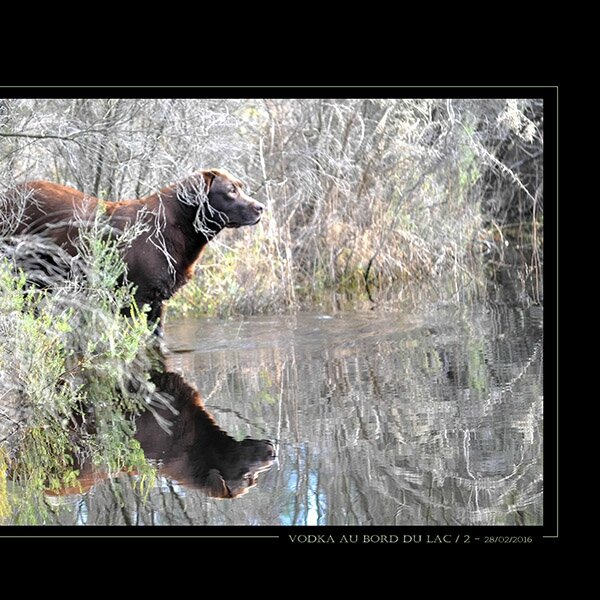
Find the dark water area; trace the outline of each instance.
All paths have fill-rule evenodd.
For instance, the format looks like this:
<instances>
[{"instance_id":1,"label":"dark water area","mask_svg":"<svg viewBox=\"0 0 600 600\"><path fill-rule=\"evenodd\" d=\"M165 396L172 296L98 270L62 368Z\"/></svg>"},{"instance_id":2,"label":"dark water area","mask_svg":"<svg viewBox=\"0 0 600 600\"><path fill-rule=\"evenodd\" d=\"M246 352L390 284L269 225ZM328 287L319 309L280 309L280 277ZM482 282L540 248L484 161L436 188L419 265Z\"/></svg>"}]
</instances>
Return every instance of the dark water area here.
<instances>
[{"instance_id":1,"label":"dark water area","mask_svg":"<svg viewBox=\"0 0 600 600\"><path fill-rule=\"evenodd\" d=\"M542 525L543 521L543 308L493 285L484 299L472 302L433 302L428 306L393 312L376 311L306 314L229 319L169 319L166 329L167 367L203 398L204 408L194 408L194 424L173 427L183 441L170 465L160 460L161 445L152 456L162 468L155 485L142 493L134 475L123 474L99 482L84 493L48 499L55 511L50 522L65 524L106 525ZM190 432L206 441L193 460L188 455ZM225 431L231 441L226 460L220 446ZM214 444L208 441L205 423L213 423ZM243 445L246 437L258 441L250 448ZM266 441L273 441L274 459Z\"/></svg>"}]
</instances>

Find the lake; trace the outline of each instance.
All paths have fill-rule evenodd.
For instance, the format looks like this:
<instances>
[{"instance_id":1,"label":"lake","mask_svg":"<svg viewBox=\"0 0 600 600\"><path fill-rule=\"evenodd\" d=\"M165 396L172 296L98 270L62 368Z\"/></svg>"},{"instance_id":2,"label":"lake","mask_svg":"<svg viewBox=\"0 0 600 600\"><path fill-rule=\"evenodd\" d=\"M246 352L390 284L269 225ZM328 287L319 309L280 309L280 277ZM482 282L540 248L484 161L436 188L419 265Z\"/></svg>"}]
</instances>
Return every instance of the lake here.
<instances>
[{"instance_id":1,"label":"lake","mask_svg":"<svg viewBox=\"0 0 600 600\"><path fill-rule=\"evenodd\" d=\"M249 488L236 498L217 498L167 470L149 490L140 491L135 475L123 475L99 482L86 493L47 499L57 510L51 522L64 524L117 525L539 525L543 524L543 308L497 292L475 302L433 302L424 308L388 312L383 310L217 319L168 319L165 333L168 369L179 374L203 396L205 411L233 440L271 440L276 457L255 468L251 478L244 476Z\"/></svg>"}]
</instances>

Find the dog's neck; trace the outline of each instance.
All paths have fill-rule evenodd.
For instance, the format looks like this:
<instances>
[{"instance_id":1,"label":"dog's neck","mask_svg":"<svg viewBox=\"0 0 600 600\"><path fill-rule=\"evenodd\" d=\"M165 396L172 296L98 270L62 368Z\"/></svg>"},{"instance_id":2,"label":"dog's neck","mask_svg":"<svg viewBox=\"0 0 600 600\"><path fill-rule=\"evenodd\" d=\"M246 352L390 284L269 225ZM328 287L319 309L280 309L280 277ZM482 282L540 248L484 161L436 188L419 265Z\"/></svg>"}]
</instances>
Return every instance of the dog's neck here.
<instances>
[{"instance_id":1,"label":"dog's neck","mask_svg":"<svg viewBox=\"0 0 600 600\"><path fill-rule=\"evenodd\" d=\"M189 226L189 233L209 241L225 227L228 219L224 214L217 211L210 205L204 177L200 174L195 174L165 190L172 200L176 200L177 211L183 216L181 222Z\"/></svg>"},{"instance_id":2,"label":"dog's neck","mask_svg":"<svg viewBox=\"0 0 600 600\"><path fill-rule=\"evenodd\" d=\"M162 233L167 251L173 254L174 246L183 245L182 252L177 252L178 256L185 257L179 267L185 270L192 264L196 262L204 248L226 225L226 218L210 207L207 197L200 186L197 178L192 177L187 180L163 189L156 195L152 211L155 219L155 228Z\"/></svg>"},{"instance_id":3,"label":"dog's neck","mask_svg":"<svg viewBox=\"0 0 600 600\"><path fill-rule=\"evenodd\" d=\"M159 460L163 463L165 473L185 484L192 485L201 485L209 469L218 465L218 461L213 464L216 456L239 444L228 434L220 428L212 416L205 408L199 393L185 382L181 376L174 372L153 373L152 380L157 387L157 392L165 395L173 411L160 403L157 412L170 423L168 432L161 428L154 415L148 411L140 415L136 420L136 436L148 458Z\"/></svg>"}]
</instances>

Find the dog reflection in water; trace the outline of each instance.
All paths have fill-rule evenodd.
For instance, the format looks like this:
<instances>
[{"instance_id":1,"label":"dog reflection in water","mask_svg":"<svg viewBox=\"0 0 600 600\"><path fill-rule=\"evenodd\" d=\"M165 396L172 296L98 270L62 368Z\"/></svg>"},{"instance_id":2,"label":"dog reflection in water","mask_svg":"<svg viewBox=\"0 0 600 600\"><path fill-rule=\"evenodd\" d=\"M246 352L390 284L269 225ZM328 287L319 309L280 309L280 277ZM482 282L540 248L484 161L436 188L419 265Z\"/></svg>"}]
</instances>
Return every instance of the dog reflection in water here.
<instances>
[{"instance_id":1,"label":"dog reflection in water","mask_svg":"<svg viewBox=\"0 0 600 600\"><path fill-rule=\"evenodd\" d=\"M271 441L246 438L241 441L236 441L221 429L204 407L200 394L176 373L166 372L154 375L152 379L160 393L165 396L177 413L164 406L156 409L160 416L171 423L171 430L168 434L159 424L153 414L147 411L136 420L137 436L147 458L158 461L161 466L160 473L188 487L200 488L210 496L221 498L236 498L255 485L259 473L269 469L275 460L275 450Z\"/></svg>"},{"instance_id":2,"label":"dog reflection in water","mask_svg":"<svg viewBox=\"0 0 600 600\"><path fill-rule=\"evenodd\" d=\"M185 487L198 489L212 497L221 498L235 498L244 494L256 484L259 473L267 470L273 465L276 455L274 447L270 441L247 438L241 441L236 441L219 427L211 415L206 411L199 393L178 374L171 372L153 373L152 378L157 394L168 401L170 408L163 402L153 402L155 412L168 423L167 431L159 425L157 418L151 411L146 411L136 418L136 436L147 458L156 462L159 474L176 481ZM59 491L57 495L63 496L85 492L97 483L108 478L108 474L89 469L84 463L77 486Z\"/></svg>"}]
</instances>

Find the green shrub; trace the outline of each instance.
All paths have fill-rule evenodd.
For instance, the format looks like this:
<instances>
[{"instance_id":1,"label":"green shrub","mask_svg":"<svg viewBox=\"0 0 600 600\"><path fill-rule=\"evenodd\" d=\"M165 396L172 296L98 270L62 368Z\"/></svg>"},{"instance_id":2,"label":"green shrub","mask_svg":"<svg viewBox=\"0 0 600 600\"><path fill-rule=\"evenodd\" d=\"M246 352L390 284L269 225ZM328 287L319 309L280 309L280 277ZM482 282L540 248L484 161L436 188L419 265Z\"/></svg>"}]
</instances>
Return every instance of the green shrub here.
<instances>
[{"instance_id":1,"label":"green shrub","mask_svg":"<svg viewBox=\"0 0 600 600\"><path fill-rule=\"evenodd\" d=\"M85 259L82 271L62 280L54 280L52 292L29 287L25 273L8 257L0 258L0 410L0 432L10 432L0 436L0 519L13 517L16 522L29 522L44 513L43 491L76 487L81 462L113 473L122 470L137 470L144 482L153 473L133 435L135 430L133 417L142 410L152 389L148 376L151 366L151 357L147 349L153 345L153 337L144 313L132 304L131 285L115 286L125 267L118 250L126 241L103 236L102 217L98 219L80 238L80 256ZM11 480L7 486L6 472Z\"/></svg>"}]
</instances>

